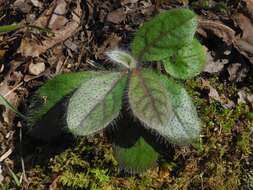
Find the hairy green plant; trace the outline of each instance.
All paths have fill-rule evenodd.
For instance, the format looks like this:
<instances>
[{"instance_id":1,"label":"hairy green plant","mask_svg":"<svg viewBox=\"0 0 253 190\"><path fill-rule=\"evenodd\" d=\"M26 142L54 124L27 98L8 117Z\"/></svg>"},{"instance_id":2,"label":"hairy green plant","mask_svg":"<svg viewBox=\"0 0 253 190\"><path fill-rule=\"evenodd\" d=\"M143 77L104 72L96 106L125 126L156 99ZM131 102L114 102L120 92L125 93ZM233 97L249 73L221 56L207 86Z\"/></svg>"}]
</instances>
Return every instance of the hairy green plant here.
<instances>
[{"instance_id":1,"label":"hairy green plant","mask_svg":"<svg viewBox=\"0 0 253 190\"><path fill-rule=\"evenodd\" d=\"M98 132L113 123L121 114L125 115L128 109L124 109L126 103L129 108L133 116L142 123L145 129L174 144L181 145L187 145L199 138L201 129L200 127L201 123L190 97L185 89L171 78L152 69L146 68L150 62L156 61L162 64L167 74L177 79L187 79L195 76L200 73L205 63L205 50L198 41L194 37L197 25L197 19L195 13L187 9L173 9L161 13L143 25L136 34L131 45L131 54L119 49L112 50L106 53L111 60L125 68L118 71L102 72L93 72L87 71L60 75L44 84L35 94L34 99L39 100L40 106L33 106L29 114L29 124L34 125L57 103L59 103L65 96L69 95L66 113L66 117L67 129L76 136L87 136ZM128 146L114 144L114 154L119 163L120 167L129 172L142 172L155 164L158 157L158 154L155 149L143 135L139 135L135 142Z\"/></svg>"}]
</instances>

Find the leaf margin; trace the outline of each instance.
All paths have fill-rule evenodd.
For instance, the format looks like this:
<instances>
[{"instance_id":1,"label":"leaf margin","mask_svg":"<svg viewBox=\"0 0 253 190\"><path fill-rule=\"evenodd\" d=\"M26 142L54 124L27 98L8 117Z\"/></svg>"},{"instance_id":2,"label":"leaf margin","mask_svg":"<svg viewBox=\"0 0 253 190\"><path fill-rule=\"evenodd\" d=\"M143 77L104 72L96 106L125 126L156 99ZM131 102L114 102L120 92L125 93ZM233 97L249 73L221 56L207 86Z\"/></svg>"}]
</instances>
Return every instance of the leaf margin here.
<instances>
[{"instance_id":1,"label":"leaf margin","mask_svg":"<svg viewBox=\"0 0 253 190\"><path fill-rule=\"evenodd\" d=\"M165 125L166 125L170 118L170 114L172 114L172 107L170 104L170 98L167 93L167 91L159 79L159 74L149 69L144 69L138 70L140 69L134 69L130 76L128 90L128 99L129 107L132 111L133 115L139 120L141 121L146 128L156 129L158 124L158 128L162 128L164 124ZM152 74L148 77L152 76L153 77L152 81L154 81L154 79L158 79L156 81L161 89L157 90L166 98L163 100L167 101L159 105L158 108L161 105L166 107L166 113L167 115L165 119L167 121L161 121L164 120L158 115L161 114L161 110L159 111L157 110L157 106L154 97L148 92L145 93L148 89L149 88L146 83L148 82L144 77L143 74ZM136 111L137 109L136 105L141 103L140 100L145 100L141 98L150 96L152 108L155 110L155 116L156 114L159 118L158 119L160 123L156 124L152 123L151 121L147 121L147 116L142 115L143 110ZM138 76L140 81L139 81L143 86L145 96L142 96L137 102L134 102L134 99L137 98L137 92L132 93L132 90L139 90L139 87L136 87L137 85L133 88L132 87L132 80L135 80L133 75L137 75L135 77L138 78ZM161 100L157 101L161 103ZM146 117L146 118L143 118L143 116ZM150 80L149 82L151 82L151 78Z\"/></svg>"},{"instance_id":2,"label":"leaf margin","mask_svg":"<svg viewBox=\"0 0 253 190\"><path fill-rule=\"evenodd\" d=\"M192 115L193 119L195 116L197 128L195 132L196 132L195 137L182 140L183 139L179 137L179 139L169 137L168 135L164 135L160 134L161 135L168 139L171 143L176 144L182 146L188 145L195 142L200 136L201 131L202 123L199 117L195 106L193 103L191 98L184 87L183 87L172 79L170 79L166 76L164 75L160 75L160 79L167 88L170 94L171 100L172 100L172 104L175 115L174 117L179 117L177 112L175 110L179 109L180 108L180 104L182 104L182 96L186 96L183 98L187 98L189 102L191 108L192 109L188 112L194 115ZM176 88L172 88L173 85Z\"/></svg>"},{"instance_id":3,"label":"leaf margin","mask_svg":"<svg viewBox=\"0 0 253 190\"><path fill-rule=\"evenodd\" d=\"M114 101L115 99L115 95L113 95L113 91L119 86L120 82L123 87L122 87L120 96L118 97L120 106L118 106L118 110L115 111L118 113L111 113L115 116L111 116L114 118L106 122L103 120L104 124L100 127L98 128L94 131L90 130L85 133L82 125L84 125L84 122L87 117L89 122L89 117L93 117L91 116L96 113L97 106L100 106L100 102L96 103L92 109L90 110L91 112L86 115L84 119L81 119L79 124L77 125L73 124L73 117L75 117L70 109L69 106L72 106L72 111L74 106L69 104L73 104L73 99L75 98L76 100L77 95L74 94L76 93L80 93L81 89L84 85L88 85L86 84L82 84L78 90L77 88L77 90L70 99L67 110L67 130L73 134L75 136L88 136L96 133L100 131L106 127L111 123L120 115L120 111L122 107L123 102L123 98L127 84L128 75L124 72L112 72L104 74L104 76L118 73L119 77L112 86L112 87L109 91L104 94L105 95L101 101L103 105L106 104L107 99L111 92L114 97ZM101 77L101 75L96 75L97 79ZM86 81L86 83L89 83L93 79ZM115 107L115 105L112 106ZM86 123L88 123L87 120Z\"/></svg>"},{"instance_id":4,"label":"leaf margin","mask_svg":"<svg viewBox=\"0 0 253 190\"><path fill-rule=\"evenodd\" d=\"M48 113L48 111L54 107L54 105L55 105L72 92L83 82L96 74L95 72L87 71L82 71L84 72L66 73L55 76L53 79L47 81L41 86L39 87L35 93L31 98L31 103L27 114L27 122L28 126L32 127L33 126ZM62 89L61 93L57 93L56 89Z\"/></svg>"},{"instance_id":5,"label":"leaf margin","mask_svg":"<svg viewBox=\"0 0 253 190\"><path fill-rule=\"evenodd\" d=\"M178 13L178 12L188 14L191 16L185 23L190 20L191 21L192 21L193 28L191 32L189 32L189 30L188 26L186 27L189 33L190 33L187 40L185 37L184 42L181 38L179 41L181 43L177 43L177 46L183 47L186 44L191 42L196 31L197 27L197 18L195 13L189 9L183 8L177 8L169 10L159 13L159 14L150 20L144 23L142 27L136 32L134 39L131 44L132 54L138 61L157 61L161 60L169 55L173 54L173 50L171 53L167 46L166 50L162 52L159 48L159 52L154 53L159 55L153 55L153 59L149 54L150 57L145 58L145 54L147 51L150 55L151 54L147 48L148 47L150 48L151 45L147 45L146 40L147 42L146 36L149 35L150 31L152 32L153 31L149 29L159 28L155 25L159 25L159 22L163 23L164 26L164 20L169 19L175 19L173 15L173 13L179 14ZM155 44L155 42L159 40L160 36L162 36L162 38L168 34L163 34L164 30L160 26L161 30L159 33L161 33L156 38L152 40L151 44ZM163 53L163 57L162 59L160 56L161 53ZM178 26L181 27L184 23ZM142 48L141 48L137 46L142 46ZM181 45L179 44L182 43Z\"/></svg>"},{"instance_id":6,"label":"leaf margin","mask_svg":"<svg viewBox=\"0 0 253 190\"><path fill-rule=\"evenodd\" d=\"M128 173L133 174L138 173L138 174L142 173L148 169L156 166L157 163L156 162L158 158L158 153L143 137L139 137L135 143L135 144L130 147L120 147L119 145L113 144L113 154L119 165L119 168L122 170L127 172ZM138 160L140 161L139 162L135 164L138 166L131 166L130 165L135 163L136 159L135 161L129 160L133 162L129 164L129 161L128 164L125 158L127 157L121 155L124 154L129 154L129 157L134 158L132 157L138 158L136 157L141 158L142 156L146 156L147 155L143 152L147 152L149 153L148 160L147 158L143 161ZM144 147L144 151L142 148L141 152L140 150L137 150ZM135 152L136 150L135 155L133 151L135 148L136 149ZM141 168L137 167L141 165L141 164L145 164L140 167ZM143 147L138 147L138 145L140 145ZM145 163L145 161L150 161L147 163ZM128 151L130 151L130 155L129 153Z\"/></svg>"},{"instance_id":7,"label":"leaf margin","mask_svg":"<svg viewBox=\"0 0 253 190\"><path fill-rule=\"evenodd\" d=\"M175 58L175 62L173 63L169 58L162 60L165 71L173 77L177 79L181 79L184 80L192 78L196 76L202 72L203 70L207 61L206 52L204 48L197 39L194 38L191 44L189 44L183 47L177 51L177 54ZM195 58L194 62L195 61L194 65L189 65L188 57L183 57L185 52L185 55L189 49L190 52L191 50L192 55L190 55L189 60L190 58L190 63L193 63L193 55Z\"/></svg>"}]
</instances>

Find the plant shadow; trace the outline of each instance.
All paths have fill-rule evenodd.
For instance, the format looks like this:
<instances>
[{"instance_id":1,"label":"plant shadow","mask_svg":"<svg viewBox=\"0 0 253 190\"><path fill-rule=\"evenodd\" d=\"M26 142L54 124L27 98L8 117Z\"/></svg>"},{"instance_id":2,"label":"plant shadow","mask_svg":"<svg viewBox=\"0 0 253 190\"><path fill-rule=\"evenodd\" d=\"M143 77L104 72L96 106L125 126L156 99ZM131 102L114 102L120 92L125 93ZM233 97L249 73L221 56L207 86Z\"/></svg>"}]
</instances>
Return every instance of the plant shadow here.
<instances>
[{"instance_id":1,"label":"plant shadow","mask_svg":"<svg viewBox=\"0 0 253 190\"><path fill-rule=\"evenodd\" d=\"M138 119L134 118L132 114L128 111L124 110L121 115L121 117L117 120L116 125L116 127L114 126L107 128L106 133L106 134L109 139L111 143L123 148L129 148L133 146L142 136L146 142L153 147L153 149L157 152L164 158L170 160L173 158L174 154L174 149L172 145L165 139L154 130L146 128Z\"/></svg>"},{"instance_id":2,"label":"plant shadow","mask_svg":"<svg viewBox=\"0 0 253 190\"><path fill-rule=\"evenodd\" d=\"M66 126L64 116L65 118L66 103L69 98L65 98L53 107L34 127L30 128L26 127L22 128L22 134L16 132L15 141L14 160L19 163L16 167L17 171L21 169L20 157L24 158L24 162L27 170L28 170L36 165L44 165L48 163L51 158L58 154L59 154L68 148L73 147L75 143L75 137L66 131L65 126ZM28 126L24 121L23 126ZM22 136L22 140L20 140L20 136Z\"/></svg>"},{"instance_id":3,"label":"plant shadow","mask_svg":"<svg viewBox=\"0 0 253 190\"><path fill-rule=\"evenodd\" d=\"M23 158L27 170L34 167L36 165L44 166L48 165L50 159L70 148L74 149L77 144L77 139L66 130L66 114L65 112L68 99L67 97L50 110L46 116L41 119L36 126L30 129L26 128L22 130L22 141L20 141L18 132L16 134L14 158L17 162L16 169L21 172L21 166L20 157ZM143 137L147 143L151 145L160 155L167 160L173 159L174 153L174 149L170 143L166 141L158 134L154 131L143 127L142 123L133 117L129 111L127 111L123 108L121 115L117 120L114 126L107 127L105 131L105 136L109 141L110 143L115 144L121 147L130 147L134 145L140 137Z\"/></svg>"}]
</instances>

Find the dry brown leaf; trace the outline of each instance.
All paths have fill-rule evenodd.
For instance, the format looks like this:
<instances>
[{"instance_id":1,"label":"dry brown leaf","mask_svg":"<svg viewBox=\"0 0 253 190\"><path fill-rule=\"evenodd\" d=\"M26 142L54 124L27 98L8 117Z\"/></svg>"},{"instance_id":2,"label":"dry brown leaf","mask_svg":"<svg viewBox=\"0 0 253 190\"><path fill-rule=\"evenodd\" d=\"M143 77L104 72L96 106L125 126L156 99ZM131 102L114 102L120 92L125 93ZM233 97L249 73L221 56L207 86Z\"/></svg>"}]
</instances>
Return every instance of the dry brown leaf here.
<instances>
[{"instance_id":1,"label":"dry brown leaf","mask_svg":"<svg viewBox=\"0 0 253 190\"><path fill-rule=\"evenodd\" d=\"M64 0L55 0L50 6L32 25L34 25L43 28L49 28L55 34L50 37L46 37L42 40L38 42L38 39L34 39L30 37L26 37L22 40L21 45L19 51L23 56L27 56L36 57L38 56L57 44L64 41L71 36L77 31L79 25L82 12L80 5L80 0L77 0L77 4L76 8L72 12L72 17L69 21L65 16L68 10L67 11L68 3Z\"/></svg>"},{"instance_id":2,"label":"dry brown leaf","mask_svg":"<svg viewBox=\"0 0 253 190\"><path fill-rule=\"evenodd\" d=\"M5 80L0 83L0 94L4 96L8 100L10 104L16 108L17 108L21 100L21 98L14 90L21 86L22 82L21 83L23 75L15 70L16 66L15 67L13 62L12 67L6 75L4 79ZM2 114L2 118L3 117L5 123L7 123L10 127L12 124L13 120L15 116L15 113L9 109L7 107ZM12 87L8 85L10 80L15 81L15 83ZM3 127L4 123L0 122L0 127Z\"/></svg>"},{"instance_id":3,"label":"dry brown leaf","mask_svg":"<svg viewBox=\"0 0 253 190\"><path fill-rule=\"evenodd\" d=\"M124 20L125 20L126 16L126 14L123 8L118 8L120 9L117 9L113 11L108 14L106 19L108 19L106 20L115 24L118 24Z\"/></svg>"},{"instance_id":4,"label":"dry brown leaf","mask_svg":"<svg viewBox=\"0 0 253 190\"><path fill-rule=\"evenodd\" d=\"M209 90L209 97L213 99L219 101L217 102L221 102L221 99L219 94L216 89L211 86L209 82L209 81L202 79L202 85L203 87L207 87Z\"/></svg>"},{"instance_id":5,"label":"dry brown leaf","mask_svg":"<svg viewBox=\"0 0 253 190\"><path fill-rule=\"evenodd\" d=\"M189 4L189 0L178 0L179 3L181 3L185 6L187 6Z\"/></svg>"},{"instance_id":6,"label":"dry brown leaf","mask_svg":"<svg viewBox=\"0 0 253 190\"><path fill-rule=\"evenodd\" d=\"M3 58L5 54L6 50L1 50L0 48L0 73L2 73L4 69L4 64L1 63L1 61Z\"/></svg>"},{"instance_id":7,"label":"dry brown leaf","mask_svg":"<svg viewBox=\"0 0 253 190\"><path fill-rule=\"evenodd\" d=\"M5 0L0 0L0 8L3 4L4 6Z\"/></svg>"},{"instance_id":8,"label":"dry brown leaf","mask_svg":"<svg viewBox=\"0 0 253 190\"><path fill-rule=\"evenodd\" d=\"M199 20L199 25L198 32L206 37L207 37L206 30L212 31L215 35L222 39L224 39L222 40L228 44L232 44L234 42L235 38L235 31L229 27L218 21L214 21L201 18Z\"/></svg>"},{"instance_id":9,"label":"dry brown leaf","mask_svg":"<svg viewBox=\"0 0 253 190\"><path fill-rule=\"evenodd\" d=\"M2 73L4 69L4 64L0 63L0 73Z\"/></svg>"},{"instance_id":10,"label":"dry brown leaf","mask_svg":"<svg viewBox=\"0 0 253 190\"><path fill-rule=\"evenodd\" d=\"M40 62L36 63L30 63L29 66L29 73L36 76L41 74L41 73L45 71L45 63L43 62Z\"/></svg>"},{"instance_id":11,"label":"dry brown leaf","mask_svg":"<svg viewBox=\"0 0 253 190\"><path fill-rule=\"evenodd\" d=\"M249 14L252 20L253 18L253 1L251 0L243 0L244 3L245 1L247 12L247 14Z\"/></svg>"},{"instance_id":12,"label":"dry brown leaf","mask_svg":"<svg viewBox=\"0 0 253 190\"><path fill-rule=\"evenodd\" d=\"M201 18L199 20L199 25L198 32L205 37L207 37L207 33L206 32L207 30L211 31L229 45L232 44L236 47L241 54L248 58L251 63L253 63L253 17L251 18L248 17L241 13L237 13L233 18L234 22L240 27L242 31L242 35L239 35L235 36L235 31L229 27L225 25L219 21L214 21ZM251 1L244 1L247 3L248 7L247 6L248 10L249 13L253 13L253 2Z\"/></svg>"},{"instance_id":13,"label":"dry brown leaf","mask_svg":"<svg viewBox=\"0 0 253 190\"><path fill-rule=\"evenodd\" d=\"M10 148L9 150L4 153L4 154L0 156L0 164L2 162L12 154L13 150L13 149Z\"/></svg>"},{"instance_id":14,"label":"dry brown leaf","mask_svg":"<svg viewBox=\"0 0 253 190\"><path fill-rule=\"evenodd\" d=\"M61 176L57 176L53 181L49 187L49 190L60 190L59 183L58 185L59 181L59 180Z\"/></svg>"},{"instance_id":15,"label":"dry brown leaf","mask_svg":"<svg viewBox=\"0 0 253 190\"><path fill-rule=\"evenodd\" d=\"M103 44L96 50L95 51L96 53L95 54L96 58L105 58L106 56L104 54L105 51L111 49L117 48L120 41L121 41L121 36L120 38L117 34L113 33L103 42Z\"/></svg>"},{"instance_id":16,"label":"dry brown leaf","mask_svg":"<svg viewBox=\"0 0 253 190\"><path fill-rule=\"evenodd\" d=\"M2 59L4 57L6 50L4 50L0 49L0 59Z\"/></svg>"},{"instance_id":17,"label":"dry brown leaf","mask_svg":"<svg viewBox=\"0 0 253 190\"><path fill-rule=\"evenodd\" d=\"M36 7L42 8L43 6L42 2L41 2L37 0L31 0L31 3Z\"/></svg>"},{"instance_id":18,"label":"dry brown leaf","mask_svg":"<svg viewBox=\"0 0 253 190\"><path fill-rule=\"evenodd\" d=\"M137 0L121 0L121 5L132 4L137 3L139 1Z\"/></svg>"},{"instance_id":19,"label":"dry brown leaf","mask_svg":"<svg viewBox=\"0 0 253 190\"><path fill-rule=\"evenodd\" d=\"M65 46L72 51L76 53L80 52L79 51L79 48L77 44L76 44L70 40L66 40L64 43Z\"/></svg>"},{"instance_id":20,"label":"dry brown leaf","mask_svg":"<svg viewBox=\"0 0 253 190\"><path fill-rule=\"evenodd\" d=\"M252 105L253 105L253 96L252 92L247 88L245 87L241 89L238 93L239 99L238 98L238 103L248 103Z\"/></svg>"},{"instance_id":21,"label":"dry brown leaf","mask_svg":"<svg viewBox=\"0 0 253 190\"><path fill-rule=\"evenodd\" d=\"M244 0L242 1L246 3L247 7L251 7L253 10L253 1L251 0Z\"/></svg>"},{"instance_id":22,"label":"dry brown leaf","mask_svg":"<svg viewBox=\"0 0 253 190\"><path fill-rule=\"evenodd\" d=\"M225 63L226 65L229 61L227 59L215 60L214 60L213 56L212 56L210 51L208 51L207 54L207 63L203 71L209 73L217 73L223 70Z\"/></svg>"},{"instance_id":23,"label":"dry brown leaf","mask_svg":"<svg viewBox=\"0 0 253 190\"><path fill-rule=\"evenodd\" d=\"M252 20L241 13L237 14L236 14L233 19L238 25L241 28L242 32L242 36L238 35L236 38L235 43L234 43L239 52L249 59L249 60L253 65L253 24L253 20Z\"/></svg>"},{"instance_id":24,"label":"dry brown leaf","mask_svg":"<svg viewBox=\"0 0 253 190\"><path fill-rule=\"evenodd\" d=\"M0 183L1 185L4 179L2 168L1 162L0 164Z\"/></svg>"},{"instance_id":25,"label":"dry brown leaf","mask_svg":"<svg viewBox=\"0 0 253 190\"><path fill-rule=\"evenodd\" d=\"M29 3L28 1L24 0L16 0L13 4L14 8L16 8L20 10L24 13L29 13L31 11L32 7Z\"/></svg>"},{"instance_id":26,"label":"dry brown leaf","mask_svg":"<svg viewBox=\"0 0 253 190\"><path fill-rule=\"evenodd\" d=\"M212 86L210 84L208 80L206 80L202 79L202 86L203 88L207 88L209 91L209 92L208 96L212 99L216 100L217 101L225 108L231 108L235 107L235 103L229 99L229 98L224 95L225 94L220 95L216 89Z\"/></svg>"},{"instance_id":27,"label":"dry brown leaf","mask_svg":"<svg viewBox=\"0 0 253 190\"><path fill-rule=\"evenodd\" d=\"M227 69L229 74L229 80L231 81L242 82L245 77L247 77L248 70L247 68L242 66L242 64L238 63L234 63L230 65L229 65Z\"/></svg>"}]
</instances>

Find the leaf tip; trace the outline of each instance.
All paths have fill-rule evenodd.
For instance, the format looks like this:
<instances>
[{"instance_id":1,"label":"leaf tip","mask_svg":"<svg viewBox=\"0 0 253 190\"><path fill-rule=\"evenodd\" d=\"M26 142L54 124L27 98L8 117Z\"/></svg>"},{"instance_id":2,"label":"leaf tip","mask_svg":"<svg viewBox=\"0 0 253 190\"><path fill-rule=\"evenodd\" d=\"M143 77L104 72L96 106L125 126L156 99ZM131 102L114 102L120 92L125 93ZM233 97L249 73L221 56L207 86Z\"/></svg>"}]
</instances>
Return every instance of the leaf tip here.
<instances>
[{"instance_id":1,"label":"leaf tip","mask_svg":"<svg viewBox=\"0 0 253 190\"><path fill-rule=\"evenodd\" d=\"M114 50L110 50L106 52L107 57L112 61L123 66L128 69L132 69L136 67L137 63L135 59L128 53L122 50L118 49L112 49Z\"/></svg>"}]
</instances>

